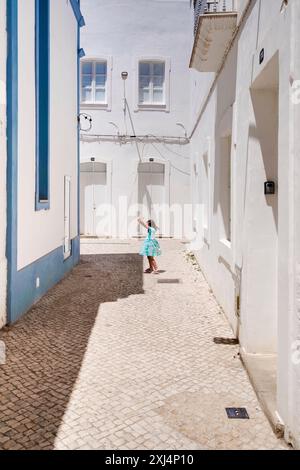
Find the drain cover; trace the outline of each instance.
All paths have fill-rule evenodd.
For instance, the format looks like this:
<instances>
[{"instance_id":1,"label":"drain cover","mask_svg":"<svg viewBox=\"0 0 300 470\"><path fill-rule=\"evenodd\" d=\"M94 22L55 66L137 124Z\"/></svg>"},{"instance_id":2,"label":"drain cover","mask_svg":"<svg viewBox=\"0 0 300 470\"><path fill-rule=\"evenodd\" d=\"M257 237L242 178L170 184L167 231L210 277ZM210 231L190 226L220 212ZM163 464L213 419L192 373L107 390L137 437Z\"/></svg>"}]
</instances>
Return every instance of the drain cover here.
<instances>
[{"instance_id":1,"label":"drain cover","mask_svg":"<svg viewBox=\"0 0 300 470\"><path fill-rule=\"evenodd\" d=\"M229 419L250 419L247 411L246 408L226 408L226 412Z\"/></svg>"},{"instance_id":2,"label":"drain cover","mask_svg":"<svg viewBox=\"0 0 300 470\"><path fill-rule=\"evenodd\" d=\"M160 284L178 284L182 281L179 279L159 279L156 281Z\"/></svg>"}]
</instances>

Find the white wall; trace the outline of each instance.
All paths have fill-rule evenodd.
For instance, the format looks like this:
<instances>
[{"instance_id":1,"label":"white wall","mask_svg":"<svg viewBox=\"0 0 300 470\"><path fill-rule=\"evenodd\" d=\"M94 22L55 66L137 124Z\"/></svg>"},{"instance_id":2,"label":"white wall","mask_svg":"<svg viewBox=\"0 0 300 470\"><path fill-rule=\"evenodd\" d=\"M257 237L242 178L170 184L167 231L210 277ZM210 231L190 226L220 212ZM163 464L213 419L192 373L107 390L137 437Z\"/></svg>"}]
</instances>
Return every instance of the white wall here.
<instances>
[{"instance_id":1,"label":"white wall","mask_svg":"<svg viewBox=\"0 0 300 470\"><path fill-rule=\"evenodd\" d=\"M299 114L291 100L292 87L295 80L300 78L299 58L299 2L291 0L281 12L282 0L261 0L253 3L245 22L230 53L192 140L193 159L200 162L200 175L193 177L193 200L200 199L200 204L208 198L201 193L201 180L206 179L205 170L201 160L203 153L210 149L211 169L210 197L211 202L209 231L203 227L203 211L198 213L200 223L196 253L203 269L230 321L234 330L238 332L243 350L249 353L278 354L278 411L286 426L286 437L299 444L300 429L299 412L299 364L292 364L292 346L299 337L298 286L293 284L298 272L297 260L294 266L294 245L300 237L295 231L295 213L299 213L299 204L294 193L298 191L297 167L299 156L296 134L299 124ZM232 118L232 247L220 243L220 213L217 208L220 169L222 165L218 148L218 139ZM192 93L197 104L192 110L194 123L212 81L212 76L194 73ZM263 184L268 179L276 181L276 196L265 197ZM236 318L236 295L241 295L240 321ZM259 54L263 48L265 55L263 63L259 64ZM245 8L246 0L239 3L240 8ZM206 182L202 188L207 188Z\"/></svg>"},{"instance_id":2,"label":"white wall","mask_svg":"<svg viewBox=\"0 0 300 470\"><path fill-rule=\"evenodd\" d=\"M288 15L278 13L282 2L264 2L256 2L239 37L238 48L231 51L207 107L199 124L192 142L193 158L200 161L208 146L207 142L210 140L211 166L211 212L209 244L203 243L198 255L221 303L228 315L233 327L236 327L233 277L237 274L235 267L240 268L247 263L245 256L249 258L250 266L253 253L245 251L245 243L249 243L253 227L253 218L257 217L258 207L251 195L252 188L246 188L245 182L249 175L257 178L258 167L249 149L249 139L256 140L256 136L251 136L251 128L257 124L250 121L253 114L250 91L254 78L259 75L258 55L262 47L265 47L265 60L261 67L261 71L278 49L280 50L281 76L289 74L289 49L290 27ZM233 176L232 187L232 243L229 250L220 244L220 231L221 219L218 202L219 180L219 172L222 166L218 149L218 140L231 124L233 134L232 155L232 172ZM192 121L195 121L213 78L210 74L200 74L194 72L192 93L195 98ZM264 271L256 270L259 276L254 280L258 286L265 284ZM256 341L260 341L260 348L265 339L259 340L259 336L256 332L249 348L255 353ZM287 82L282 79L280 90L282 97L286 92ZM205 238L200 223L199 244ZM265 219L267 207L262 209L261 224ZM286 129L282 118L281 135L284 136ZM258 183L262 185L264 178L271 175L262 174ZM256 331L257 325L253 324L246 329ZM262 289L261 302L266 292ZM243 226L247 227L246 233L242 233ZM199 178L205 178L204 172ZM257 186L255 192L261 190ZM281 168L284 174L286 169ZM258 150L254 150L255 156Z\"/></svg>"},{"instance_id":3,"label":"white wall","mask_svg":"<svg viewBox=\"0 0 300 470\"><path fill-rule=\"evenodd\" d=\"M235 300L235 285L232 272L234 268L233 253L233 246L224 240L224 232L222 224L222 213L223 201L219 186L223 176L221 139L233 132L233 106L235 99L236 48L231 52L217 86L200 121L192 140L192 157L194 163L199 170L199 174L196 183L197 187L193 191L193 200L195 205L199 204L201 209L195 213L198 223L198 244L194 243L196 254L207 278L217 295L218 300L226 312L233 328L236 329ZM194 72L192 94L194 89L198 107L194 106L192 113L192 127L205 99L201 90L208 91L212 80L211 74L207 74L205 84L205 75ZM203 158L208 153L209 166L208 170L210 181L202 185L202 181L207 179ZM208 224L204 227L203 215L205 210L203 204L209 201ZM210 187L209 194L203 194Z\"/></svg>"},{"instance_id":4,"label":"white wall","mask_svg":"<svg viewBox=\"0 0 300 470\"><path fill-rule=\"evenodd\" d=\"M136 135L154 134L156 136L173 136L184 137L184 131L175 124L181 121L188 129L190 116L190 86L188 65L191 40L189 33L192 27L192 17L188 0L172 0L166 1L150 0L125 0L121 2L116 0L83 0L80 4L88 26L82 33L82 44L87 57L112 58L112 102L110 111L92 109L82 106L82 111L92 114L93 120L92 134L112 134L117 132L108 121L112 121L118 125L121 133L134 134L128 113L125 127L123 111L123 83L121 79L121 71L127 71L129 75L126 84L126 95ZM126 196L131 203L137 203L137 165L140 160L148 160L150 156L170 165L170 204L190 202L189 179L190 166L188 145L166 145L155 141L151 143L143 142L138 144L138 149L135 143L120 146L118 142L113 142L81 142L81 159L85 161L94 156L98 161L111 162L112 174L112 203L117 208L119 195ZM135 111L135 97L137 92L136 71L137 59L151 56L169 58L171 63L170 82L170 111Z\"/></svg>"},{"instance_id":5,"label":"white wall","mask_svg":"<svg viewBox=\"0 0 300 470\"><path fill-rule=\"evenodd\" d=\"M7 162L6 153L6 0L0 0L0 328L6 323L6 295L7 273L6 250L6 160Z\"/></svg>"},{"instance_id":6,"label":"white wall","mask_svg":"<svg viewBox=\"0 0 300 470\"><path fill-rule=\"evenodd\" d=\"M291 160L286 171L290 182L289 197L289 210L285 221L291 228L288 234L286 251L282 251L282 260L284 256L289 258L289 263L285 263L284 276L289 276L291 280L289 288L285 293L290 308L286 309L282 298L282 311L285 307L285 313L281 317L279 328L288 333L281 345L282 353L280 358L279 366L285 373L284 379L289 387L284 386L284 382L278 383L280 410L287 422L286 436L291 438L295 446L300 450L300 393L299 389L300 379L300 311L299 307L300 295L300 280L299 276L300 268L300 220L299 216L300 194L299 182L300 168L300 141L299 137L300 115L300 102L299 97L300 81L300 36L299 32L300 16L300 2L293 1L291 15L292 21L290 56L291 64L291 85L297 88L296 101L292 90L288 90L284 99L290 103L289 116L291 120L291 131L289 137L289 145L291 156ZM287 142L282 141L283 150Z\"/></svg>"},{"instance_id":7,"label":"white wall","mask_svg":"<svg viewBox=\"0 0 300 470\"><path fill-rule=\"evenodd\" d=\"M50 110L50 211L35 211L35 51L34 43L35 39L34 0L19 0L19 120L18 151L19 155L18 208L18 269L25 267L63 244L64 234L64 176L71 176L71 239L77 236L77 104L77 24L70 3L59 0L51 0L51 38L50 81L51 85Z\"/></svg>"}]
</instances>

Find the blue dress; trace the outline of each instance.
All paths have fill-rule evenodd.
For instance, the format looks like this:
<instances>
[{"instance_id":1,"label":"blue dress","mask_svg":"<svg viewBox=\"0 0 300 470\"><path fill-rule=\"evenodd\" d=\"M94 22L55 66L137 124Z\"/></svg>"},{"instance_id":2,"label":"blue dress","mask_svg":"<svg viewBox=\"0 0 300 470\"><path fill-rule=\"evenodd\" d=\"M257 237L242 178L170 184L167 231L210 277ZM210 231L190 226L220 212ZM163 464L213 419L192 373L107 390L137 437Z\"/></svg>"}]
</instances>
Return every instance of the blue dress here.
<instances>
[{"instance_id":1,"label":"blue dress","mask_svg":"<svg viewBox=\"0 0 300 470\"><path fill-rule=\"evenodd\" d=\"M155 238L155 234L156 230L154 228L150 227L148 229L148 234L146 239L144 240L140 253L141 256L145 256L156 257L161 255L161 250L160 246L158 242Z\"/></svg>"}]
</instances>

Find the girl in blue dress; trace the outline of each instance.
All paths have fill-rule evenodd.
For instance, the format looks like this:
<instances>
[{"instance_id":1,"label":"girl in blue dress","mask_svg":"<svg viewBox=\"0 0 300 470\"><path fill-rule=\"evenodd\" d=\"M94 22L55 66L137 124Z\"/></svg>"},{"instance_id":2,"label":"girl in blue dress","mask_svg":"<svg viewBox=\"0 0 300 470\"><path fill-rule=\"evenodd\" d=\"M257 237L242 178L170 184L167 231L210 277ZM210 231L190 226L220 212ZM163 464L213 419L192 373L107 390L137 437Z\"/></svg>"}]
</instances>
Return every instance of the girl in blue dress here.
<instances>
[{"instance_id":1,"label":"girl in blue dress","mask_svg":"<svg viewBox=\"0 0 300 470\"><path fill-rule=\"evenodd\" d=\"M146 228L148 233L146 238L143 243L140 253L141 256L147 256L149 264L149 268L144 273L152 273L158 274L158 267L157 263L155 259L156 257L161 255L161 249L159 244L155 237L156 232L158 228L153 220L148 220L146 224L142 219L139 218L138 221L140 224Z\"/></svg>"}]
</instances>

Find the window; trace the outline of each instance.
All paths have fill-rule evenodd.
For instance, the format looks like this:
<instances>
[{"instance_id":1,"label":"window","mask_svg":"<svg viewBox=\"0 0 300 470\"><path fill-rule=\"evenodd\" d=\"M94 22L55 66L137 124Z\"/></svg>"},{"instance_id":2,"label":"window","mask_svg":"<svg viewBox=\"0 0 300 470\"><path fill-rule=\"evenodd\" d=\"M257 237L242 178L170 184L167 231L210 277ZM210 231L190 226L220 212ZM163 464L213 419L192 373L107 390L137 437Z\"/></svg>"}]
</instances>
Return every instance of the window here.
<instances>
[{"instance_id":1,"label":"window","mask_svg":"<svg viewBox=\"0 0 300 470\"><path fill-rule=\"evenodd\" d=\"M82 104L95 104L104 105L108 103L107 92L107 61L82 61L81 68L81 100Z\"/></svg>"},{"instance_id":2,"label":"window","mask_svg":"<svg viewBox=\"0 0 300 470\"><path fill-rule=\"evenodd\" d=\"M49 63L50 37L49 33L50 27L50 11L49 13L50 0L35 0L35 7L36 24L35 39L36 95L36 210L49 209L49 101Z\"/></svg>"},{"instance_id":3,"label":"window","mask_svg":"<svg viewBox=\"0 0 300 470\"><path fill-rule=\"evenodd\" d=\"M158 61L154 62L146 61L140 61L139 64L139 105L166 105L165 80L165 62Z\"/></svg>"}]
</instances>

